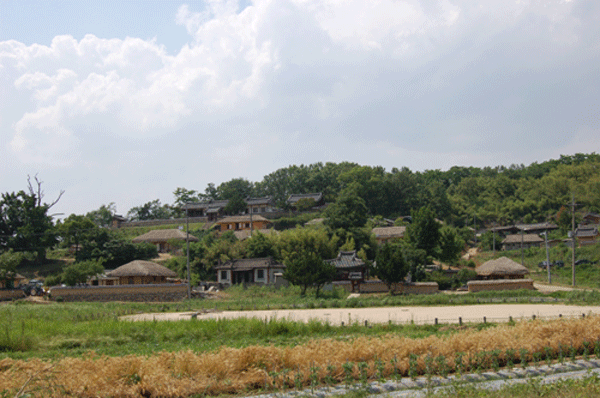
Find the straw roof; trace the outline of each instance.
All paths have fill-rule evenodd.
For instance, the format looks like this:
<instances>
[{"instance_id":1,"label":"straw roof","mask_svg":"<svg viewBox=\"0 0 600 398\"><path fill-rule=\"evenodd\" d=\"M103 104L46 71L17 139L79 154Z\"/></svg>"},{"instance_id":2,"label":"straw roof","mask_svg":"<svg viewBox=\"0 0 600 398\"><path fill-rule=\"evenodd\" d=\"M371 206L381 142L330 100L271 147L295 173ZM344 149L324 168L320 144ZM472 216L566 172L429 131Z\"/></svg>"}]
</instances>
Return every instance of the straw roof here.
<instances>
[{"instance_id":1,"label":"straw roof","mask_svg":"<svg viewBox=\"0 0 600 398\"><path fill-rule=\"evenodd\" d=\"M480 276L501 275L522 275L529 274L529 270L525 267L518 263L506 257L502 257L497 259L488 261L483 264L476 269L476 273Z\"/></svg>"},{"instance_id":2,"label":"straw roof","mask_svg":"<svg viewBox=\"0 0 600 398\"><path fill-rule=\"evenodd\" d=\"M372 233L378 238L399 238L403 237L406 230L406 226L392 226L390 227L377 227L372 229Z\"/></svg>"},{"instance_id":3,"label":"straw roof","mask_svg":"<svg viewBox=\"0 0 600 398\"><path fill-rule=\"evenodd\" d=\"M143 276L154 276L177 277L177 273L163 266L153 262L140 260L135 260L107 273L106 276L111 277L120 277Z\"/></svg>"},{"instance_id":4,"label":"straw roof","mask_svg":"<svg viewBox=\"0 0 600 398\"><path fill-rule=\"evenodd\" d=\"M259 215L241 215L239 216L234 216L226 217L216 222L216 224L241 223L239 222L250 222L252 219L252 222L266 222L270 223L271 221Z\"/></svg>"},{"instance_id":5,"label":"straw roof","mask_svg":"<svg viewBox=\"0 0 600 398\"><path fill-rule=\"evenodd\" d=\"M510 243L519 243L522 241L525 243L540 243L545 241L542 238L536 234L526 234L522 235L518 234L513 234L515 235L508 235L502 242L503 244Z\"/></svg>"},{"instance_id":6,"label":"straw roof","mask_svg":"<svg viewBox=\"0 0 600 398\"><path fill-rule=\"evenodd\" d=\"M158 230L153 230L148 232L133 239L133 243L146 242L153 243L162 242L166 242L172 239L181 240L185 241L187 235L184 231L177 229L160 229ZM193 235L189 235L189 241L199 241L199 239Z\"/></svg>"}]
</instances>

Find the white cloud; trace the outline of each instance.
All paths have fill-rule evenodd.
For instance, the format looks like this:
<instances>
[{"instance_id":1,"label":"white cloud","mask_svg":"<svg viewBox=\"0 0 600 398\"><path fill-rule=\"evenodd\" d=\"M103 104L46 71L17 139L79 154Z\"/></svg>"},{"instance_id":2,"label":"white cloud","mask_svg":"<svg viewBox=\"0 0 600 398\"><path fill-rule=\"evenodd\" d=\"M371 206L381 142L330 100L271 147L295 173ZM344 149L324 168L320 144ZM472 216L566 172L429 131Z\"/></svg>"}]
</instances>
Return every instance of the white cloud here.
<instances>
[{"instance_id":1,"label":"white cloud","mask_svg":"<svg viewBox=\"0 0 600 398\"><path fill-rule=\"evenodd\" d=\"M78 40L68 35L56 36L48 46L7 41L0 42L0 95L11 100L0 104L0 124L3 143L19 161L12 169L33 165L67 169L71 165L102 171L123 163L122 153L136 154L130 165L139 164L147 152L146 166L136 170L142 178L151 179L164 152L179 160L178 150L184 150L193 167L213 172L206 179L265 174L292 163L346 160L400 167L437 168L470 161L477 165L516 163L531 158L535 145L537 161L563 150L598 145L591 137L598 129L580 127L576 141L565 141L563 132L582 106L598 99L600 50L599 6L593 1L508 2L499 0L475 3L467 1L256 0L242 10L237 2L210 0L200 10L194 5L180 5L173 22L188 31L190 41L170 56L156 39L98 37L90 34Z\"/></svg>"}]
</instances>

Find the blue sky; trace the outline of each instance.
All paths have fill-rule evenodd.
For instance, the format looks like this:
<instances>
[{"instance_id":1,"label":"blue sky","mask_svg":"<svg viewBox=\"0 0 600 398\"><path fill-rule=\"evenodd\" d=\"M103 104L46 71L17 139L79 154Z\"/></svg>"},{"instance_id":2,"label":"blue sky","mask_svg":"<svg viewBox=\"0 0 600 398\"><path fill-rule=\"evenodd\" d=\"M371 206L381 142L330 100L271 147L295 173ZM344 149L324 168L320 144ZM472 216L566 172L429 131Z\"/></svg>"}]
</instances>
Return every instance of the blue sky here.
<instances>
[{"instance_id":1,"label":"blue sky","mask_svg":"<svg viewBox=\"0 0 600 398\"><path fill-rule=\"evenodd\" d=\"M293 164L346 161L416 170L447 169L455 165L477 167L540 162L566 154L598 152L600 147L600 2L580 0L541 1L381 0L283 0L180 2L166 1L80 2L0 1L0 160L0 190L7 193L25 188L27 175L40 175L49 200L65 189L55 212L82 214L114 201L120 214L155 198L170 204L177 186L202 191L210 181L217 184L240 176L256 182L274 170Z\"/></svg>"}]
</instances>

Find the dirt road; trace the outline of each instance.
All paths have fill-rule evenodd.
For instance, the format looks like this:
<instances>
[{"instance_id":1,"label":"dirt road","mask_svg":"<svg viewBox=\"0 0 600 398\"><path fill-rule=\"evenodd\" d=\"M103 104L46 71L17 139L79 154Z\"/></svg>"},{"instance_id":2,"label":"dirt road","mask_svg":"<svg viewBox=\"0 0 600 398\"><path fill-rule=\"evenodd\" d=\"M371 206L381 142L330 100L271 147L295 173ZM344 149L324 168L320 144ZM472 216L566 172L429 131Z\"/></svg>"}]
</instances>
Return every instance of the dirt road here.
<instances>
[{"instance_id":1,"label":"dirt road","mask_svg":"<svg viewBox=\"0 0 600 398\"><path fill-rule=\"evenodd\" d=\"M560 304L489 304L483 305L449 306L427 307L388 307L366 308L339 308L292 310L236 311L231 311L200 313L193 312L177 313L153 313L130 315L121 318L134 321L171 321L197 319L230 319L242 317L265 319L286 319L307 322L313 319L324 321L336 325L346 324L355 322L382 323L400 323L433 324L437 318L439 323L458 323L460 318L465 322L482 322L485 316L488 322L507 322L511 316L514 320L538 318L546 319L562 317L570 317L594 314L600 314L600 306L572 306Z\"/></svg>"}]
</instances>

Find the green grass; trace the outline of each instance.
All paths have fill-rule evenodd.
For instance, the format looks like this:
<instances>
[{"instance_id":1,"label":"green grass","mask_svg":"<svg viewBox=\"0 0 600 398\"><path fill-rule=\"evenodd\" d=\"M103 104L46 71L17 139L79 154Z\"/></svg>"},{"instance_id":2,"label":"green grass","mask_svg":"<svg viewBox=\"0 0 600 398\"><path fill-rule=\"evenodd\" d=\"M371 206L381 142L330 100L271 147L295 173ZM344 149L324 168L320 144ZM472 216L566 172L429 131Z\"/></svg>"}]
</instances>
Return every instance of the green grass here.
<instances>
[{"instance_id":1,"label":"green grass","mask_svg":"<svg viewBox=\"0 0 600 398\"><path fill-rule=\"evenodd\" d=\"M509 302L538 302L546 296L533 291L485 292L465 295L395 296L384 295L347 300L345 291L336 290L316 299L314 295L300 298L293 287L279 291L269 288L244 288L227 289L226 298L215 300L196 299L173 303L67 303L33 304L21 301L0 305L0 357L25 358L36 357L51 358L80 355L90 350L109 355L148 354L159 351L176 351L190 349L197 351L213 350L221 346L242 347L253 345L296 345L312 339L329 338L349 338L366 335L376 336L394 332L409 337L421 337L443 333L453 333L459 329L451 325L430 326L379 324L368 325L354 324L342 327L316 321L305 323L281 319L268 321L257 319L180 321L176 322L138 322L120 321L119 316L138 313L197 311L215 308L219 310L294 308L347 308L376 306L443 305ZM593 291L575 291L553 293L553 299L571 303L600 304L600 293ZM488 327L494 324L468 326L475 328Z\"/></svg>"},{"instance_id":2,"label":"green grass","mask_svg":"<svg viewBox=\"0 0 600 398\"><path fill-rule=\"evenodd\" d=\"M0 357L22 358L56 358L66 356L78 356L90 350L112 356L118 356L130 354L145 355L161 351L177 351L190 349L197 352L212 350L225 345L238 348L253 345L296 345L317 338L349 338L368 335L377 336L395 332L407 337L418 338L434 335L455 333L459 327L437 326L397 325L389 324L365 326L357 323L342 327L316 321L305 323L282 319L265 321L257 319L215 320L164 322L134 322L117 320L120 315L142 312L158 312L168 309L183 311L198 308L202 302L193 300L182 304L167 306L155 304L117 303L54 303L45 305L33 304L9 304L0 306ZM492 327L491 323L483 327Z\"/></svg>"},{"instance_id":3,"label":"green grass","mask_svg":"<svg viewBox=\"0 0 600 398\"><path fill-rule=\"evenodd\" d=\"M576 248L576 259L588 259L595 264L580 265L576 267L576 274L575 279L577 287L597 289L600 288L600 243ZM549 249L549 258L552 263L560 260L564 262L565 266L561 268L551 267L552 284L572 286L572 250L563 243ZM538 267L539 262L546 261L546 252L545 247L537 248L524 249L524 264L531 272L530 277L536 281L543 282L547 282L547 271ZM491 252L486 252L480 253L477 258L477 264L480 264L490 259L505 256L521 264L521 251L518 250L496 252L494 257Z\"/></svg>"},{"instance_id":4,"label":"green grass","mask_svg":"<svg viewBox=\"0 0 600 398\"><path fill-rule=\"evenodd\" d=\"M591 374L581 379L562 379L550 384L542 384L538 378L531 378L526 383L504 387L498 390L486 390L478 387L477 384L467 384L460 386L456 386L440 393L427 395L430 397L480 398L506 398L510 397L519 398L537 397L558 398L587 398L600 397L600 379L597 374Z\"/></svg>"}]
</instances>

